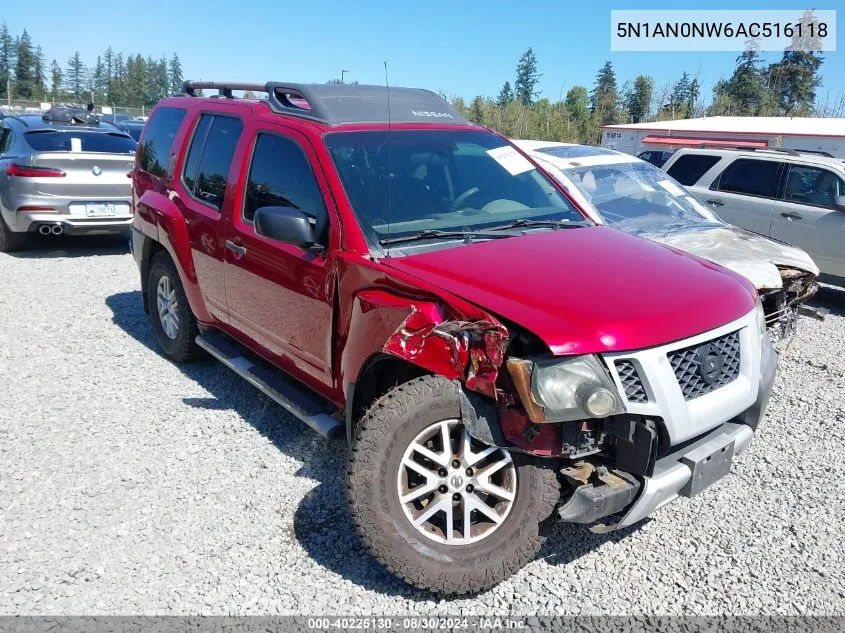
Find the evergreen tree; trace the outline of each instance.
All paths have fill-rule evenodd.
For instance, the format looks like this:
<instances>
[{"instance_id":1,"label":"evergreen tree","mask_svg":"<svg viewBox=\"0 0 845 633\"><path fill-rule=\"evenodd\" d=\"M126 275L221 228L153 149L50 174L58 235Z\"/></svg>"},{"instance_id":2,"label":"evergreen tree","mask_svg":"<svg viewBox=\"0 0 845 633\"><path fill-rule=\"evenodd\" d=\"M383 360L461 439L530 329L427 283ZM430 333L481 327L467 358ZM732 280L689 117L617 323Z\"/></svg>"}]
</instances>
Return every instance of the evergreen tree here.
<instances>
[{"instance_id":1,"label":"evergreen tree","mask_svg":"<svg viewBox=\"0 0 845 633\"><path fill-rule=\"evenodd\" d=\"M812 11L806 11L800 21L803 26L800 38L796 30L792 39L792 43L784 52L781 60L769 66L768 73L769 88L774 92L773 98L782 114L790 116L806 116L811 113L816 97L816 91L822 81L818 73L824 59L818 51L822 50L821 40L817 37L810 37L810 33L817 34L818 20ZM813 25L812 31L809 25Z\"/></svg>"},{"instance_id":2,"label":"evergreen tree","mask_svg":"<svg viewBox=\"0 0 845 633\"><path fill-rule=\"evenodd\" d=\"M591 95L591 110L596 116L601 125L615 123L617 118L616 114L617 104L619 98L615 74L611 62L607 61L598 72L596 76L596 83Z\"/></svg>"},{"instance_id":3,"label":"evergreen tree","mask_svg":"<svg viewBox=\"0 0 845 633\"><path fill-rule=\"evenodd\" d=\"M170 94L179 94L182 92L184 79L183 78L181 63L178 55L174 53L171 58L169 64L169 72Z\"/></svg>"},{"instance_id":4,"label":"evergreen tree","mask_svg":"<svg viewBox=\"0 0 845 633\"><path fill-rule=\"evenodd\" d=\"M43 99L47 93L46 80L45 57L41 46L40 45L35 48L33 71L33 78L35 89L35 98L39 99Z\"/></svg>"},{"instance_id":5,"label":"evergreen tree","mask_svg":"<svg viewBox=\"0 0 845 633\"><path fill-rule=\"evenodd\" d=\"M687 117L692 117L696 116L696 106L700 93L700 83L697 77L695 77L690 84L688 96L686 104Z\"/></svg>"},{"instance_id":6,"label":"evergreen tree","mask_svg":"<svg viewBox=\"0 0 845 633\"><path fill-rule=\"evenodd\" d=\"M636 123L641 122L650 113L654 86L654 82L653 78L647 75L638 75L634 80L632 88L625 95L625 109L632 122Z\"/></svg>"},{"instance_id":7,"label":"evergreen tree","mask_svg":"<svg viewBox=\"0 0 845 633\"><path fill-rule=\"evenodd\" d=\"M115 57L111 46L109 46L102 56L102 59L105 72L106 80L106 84L107 86L109 81L114 75Z\"/></svg>"},{"instance_id":8,"label":"evergreen tree","mask_svg":"<svg viewBox=\"0 0 845 633\"><path fill-rule=\"evenodd\" d=\"M0 95L6 97L7 82L13 79L15 67L15 50L14 43L7 26L5 22L0 25Z\"/></svg>"},{"instance_id":9,"label":"evergreen tree","mask_svg":"<svg viewBox=\"0 0 845 633\"><path fill-rule=\"evenodd\" d=\"M35 53L33 48L31 39L27 31L24 29L22 34L17 40L15 72L15 92L19 98L30 100L33 99L36 93L36 84L34 74L36 64Z\"/></svg>"},{"instance_id":10,"label":"evergreen tree","mask_svg":"<svg viewBox=\"0 0 845 633\"><path fill-rule=\"evenodd\" d=\"M50 86L51 98L55 101L60 97L63 81L63 75L61 67L54 58L51 63L50 72L51 82Z\"/></svg>"},{"instance_id":11,"label":"evergreen tree","mask_svg":"<svg viewBox=\"0 0 845 633\"><path fill-rule=\"evenodd\" d=\"M484 98L480 96L476 96L472 101L469 108L468 116L471 122L481 125L484 121Z\"/></svg>"},{"instance_id":12,"label":"evergreen tree","mask_svg":"<svg viewBox=\"0 0 845 633\"><path fill-rule=\"evenodd\" d=\"M87 83L87 70L77 50L69 59L67 63L65 79L66 79L65 89L71 94L74 99L82 99Z\"/></svg>"},{"instance_id":13,"label":"evergreen tree","mask_svg":"<svg viewBox=\"0 0 845 633\"><path fill-rule=\"evenodd\" d=\"M516 78L514 86L515 99L520 103L524 105L529 105L533 103L534 99L537 95L536 86L541 76L538 70L536 58L532 48L528 48L521 57L518 63L516 71Z\"/></svg>"},{"instance_id":14,"label":"evergreen tree","mask_svg":"<svg viewBox=\"0 0 845 633\"><path fill-rule=\"evenodd\" d=\"M759 45L756 40L751 39L746 42L745 50L736 60L737 64L733 74L729 80L719 87L723 92L722 97L727 96L734 115L752 116L758 114L762 105L766 100L766 85L760 65ZM717 97L714 86L714 98Z\"/></svg>"},{"instance_id":15,"label":"evergreen tree","mask_svg":"<svg viewBox=\"0 0 845 633\"><path fill-rule=\"evenodd\" d=\"M91 78L91 89L95 94L95 100L103 100L108 89L108 78L105 66L101 57L102 56L98 56L96 62Z\"/></svg>"},{"instance_id":16,"label":"evergreen tree","mask_svg":"<svg viewBox=\"0 0 845 633\"><path fill-rule=\"evenodd\" d=\"M514 97L510 82L506 80L497 98L497 105L500 107L506 106L508 104L512 101Z\"/></svg>"},{"instance_id":17,"label":"evergreen tree","mask_svg":"<svg viewBox=\"0 0 845 633\"><path fill-rule=\"evenodd\" d=\"M687 107L690 97L690 92L691 84L688 73L684 71L681 78L674 84L672 95L670 98L670 104L673 118L688 118Z\"/></svg>"}]
</instances>

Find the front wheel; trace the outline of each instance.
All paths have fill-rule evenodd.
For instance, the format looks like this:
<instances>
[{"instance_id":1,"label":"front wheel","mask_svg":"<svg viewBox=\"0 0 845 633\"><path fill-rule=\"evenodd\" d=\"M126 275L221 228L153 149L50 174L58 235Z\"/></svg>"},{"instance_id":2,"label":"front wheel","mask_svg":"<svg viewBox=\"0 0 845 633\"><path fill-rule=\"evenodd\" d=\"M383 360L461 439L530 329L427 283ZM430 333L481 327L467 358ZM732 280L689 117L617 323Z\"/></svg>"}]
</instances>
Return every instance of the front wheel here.
<instances>
[{"instance_id":1,"label":"front wheel","mask_svg":"<svg viewBox=\"0 0 845 633\"><path fill-rule=\"evenodd\" d=\"M394 388L374 405L357 426L348 470L347 493L355 526L366 547L386 568L412 585L445 594L463 594L484 590L504 580L533 559L543 543L543 526L559 499L559 484L551 464L500 448L487 446L470 437L461 421L457 385L440 376L425 376Z\"/></svg>"}]
</instances>

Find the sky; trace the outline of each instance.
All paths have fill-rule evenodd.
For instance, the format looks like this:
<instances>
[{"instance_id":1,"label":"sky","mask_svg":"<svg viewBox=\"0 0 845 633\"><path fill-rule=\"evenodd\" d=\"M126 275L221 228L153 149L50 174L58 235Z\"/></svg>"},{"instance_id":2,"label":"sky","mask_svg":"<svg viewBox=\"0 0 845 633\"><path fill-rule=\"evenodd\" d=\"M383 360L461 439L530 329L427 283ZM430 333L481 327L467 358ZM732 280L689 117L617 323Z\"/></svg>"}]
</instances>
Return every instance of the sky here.
<instances>
[{"instance_id":1,"label":"sky","mask_svg":"<svg viewBox=\"0 0 845 633\"><path fill-rule=\"evenodd\" d=\"M737 52L701 53L610 52L610 9L761 9L798 9L804 7L789 0L719 0L704 4L685 0L641 2L622 0L534 0L527 2L492 0L429 0L290 2L282 0L148 0L135 4L112 1L86 0L82 3L51 0L42 3L6 2L0 11L0 22L5 21L14 35L26 28L36 44L41 44L49 64L55 57L63 67L76 49L87 64L93 65L97 55L110 45L118 52L168 57L176 51L181 59L185 78L211 80L324 82L346 71L345 80L383 84L386 60L391 84L426 88L469 99L476 95L495 97L506 80L513 82L517 60L528 47L533 47L542 76L538 88L542 96L555 101L576 83L592 88L597 70L608 59L613 62L619 85L641 73L653 75L657 89L678 79L684 70L699 77L708 101L714 81L731 74ZM845 93L845 52L828 52L822 70L824 82L817 94L821 101ZM837 2L825 1L815 9L836 9ZM780 55L768 52L765 61L774 61Z\"/></svg>"}]
</instances>

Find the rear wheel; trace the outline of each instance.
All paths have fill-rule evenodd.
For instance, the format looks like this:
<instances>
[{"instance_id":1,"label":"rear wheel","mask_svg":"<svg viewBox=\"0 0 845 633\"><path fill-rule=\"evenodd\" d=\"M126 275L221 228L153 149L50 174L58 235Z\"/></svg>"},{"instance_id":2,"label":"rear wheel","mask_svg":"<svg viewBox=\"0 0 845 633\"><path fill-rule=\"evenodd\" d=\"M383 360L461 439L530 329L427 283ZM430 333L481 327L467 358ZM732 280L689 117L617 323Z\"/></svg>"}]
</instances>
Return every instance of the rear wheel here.
<instances>
[{"instance_id":1,"label":"rear wheel","mask_svg":"<svg viewBox=\"0 0 845 633\"><path fill-rule=\"evenodd\" d=\"M357 427L348 470L347 493L357 531L367 548L388 570L415 586L449 595L482 591L504 580L534 558L544 539L543 527L559 499L559 485L552 464L504 449L484 445L470 436L461 421L457 385L440 376L424 376L392 389L369 410Z\"/></svg>"},{"instance_id":2,"label":"rear wheel","mask_svg":"<svg viewBox=\"0 0 845 633\"><path fill-rule=\"evenodd\" d=\"M177 270L172 260L166 252L160 250L152 259L148 277L147 294L152 330L157 342L167 357L176 362L191 360L199 356L200 350L195 341L198 331L196 319L190 308Z\"/></svg>"},{"instance_id":3,"label":"rear wheel","mask_svg":"<svg viewBox=\"0 0 845 633\"><path fill-rule=\"evenodd\" d=\"M0 213L0 252L10 252L21 249L25 246L27 235L26 233L13 232L8 226Z\"/></svg>"}]
</instances>

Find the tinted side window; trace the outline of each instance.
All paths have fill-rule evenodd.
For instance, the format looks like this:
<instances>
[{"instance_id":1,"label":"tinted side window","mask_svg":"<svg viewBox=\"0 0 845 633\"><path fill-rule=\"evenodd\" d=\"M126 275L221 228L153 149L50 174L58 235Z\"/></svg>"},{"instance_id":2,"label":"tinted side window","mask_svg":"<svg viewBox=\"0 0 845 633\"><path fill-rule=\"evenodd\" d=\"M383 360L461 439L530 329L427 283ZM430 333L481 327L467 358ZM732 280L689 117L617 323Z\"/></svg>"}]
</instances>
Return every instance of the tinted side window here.
<instances>
[{"instance_id":1,"label":"tinted side window","mask_svg":"<svg viewBox=\"0 0 845 633\"><path fill-rule=\"evenodd\" d=\"M837 196L845 195L845 182L835 174L825 169L801 165L791 165L785 188L784 197L788 202L834 208Z\"/></svg>"},{"instance_id":2,"label":"tinted side window","mask_svg":"<svg viewBox=\"0 0 845 633\"><path fill-rule=\"evenodd\" d=\"M680 183L686 186L690 186L695 185L702 176L720 160L720 156L693 154L687 154L679 157L677 161L668 168L667 173Z\"/></svg>"},{"instance_id":3,"label":"tinted side window","mask_svg":"<svg viewBox=\"0 0 845 633\"><path fill-rule=\"evenodd\" d=\"M267 206L284 206L298 209L316 218L318 227L324 226L327 213L322 196L310 163L301 148L292 140L269 134L260 134L257 139L248 178L243 215L244 220L252 222L256 209Z\"/></svg>"},{"instance_id":4,"label":"tinted side window","mask_svg":"<svg viewBox=\"0 0 845 633\"><path fill-rule=\"evenodd\" d=\"M183 172L183 176L184 182L188 190L193 193L195 189L196 177L201 156L208 132L210 126L214 116L210 114L203 114L200 118L198 123L194 131Z\"/></svg>"},{"instance_id":5,"label":"tinted side window","mask_svg":"<svg viewBox=\"0 0 845 633\"><path fill-rule=\"evenodd\" d=\"M11 130L8 128L0 127L0 153L7 151L7 149L11 144Z\"/></svg>"},{"instance_id":6,"label":"tinted side window","mask_svg":"<svg viewBox=\"0 0 845 633\"><path fill-rule=\"evenodd\" d=\"M211 119L203 144L201 131L204 122L201 120L193 139L186 167L186 184L196 198L219 210L222 206L230 167L243 125L241 120L233 117L217 115L202 115ZM187 182L188 171L192 165L192 157L199 152L200 142L202 149L197 164L195 181Z\"/></svg>"},{"instance_id":7,"label":"tinted side window","mask_svg":"<svg viewBox=\"0 0 845 633\"><path fill-rule=\"evenodd\" d=\"M139 155L139 165L142 170L159 177L164 176L172 144L179 127L186 113L185 109L165 107L157 110L148 123L145 129Z\"/></svg>"},{"instance_id":8,"label":"tinted side window","mask_svg":"<svg viewBox=\"0 0 845 633\"><path fill-rule=\"evenodd\" d=\"M746 159L738 159L729 165L722 173L719 179L717 189L722 191L767 197L775 197L778 183L778 175L781 162Z\"/></svg>"}]
</instances>

